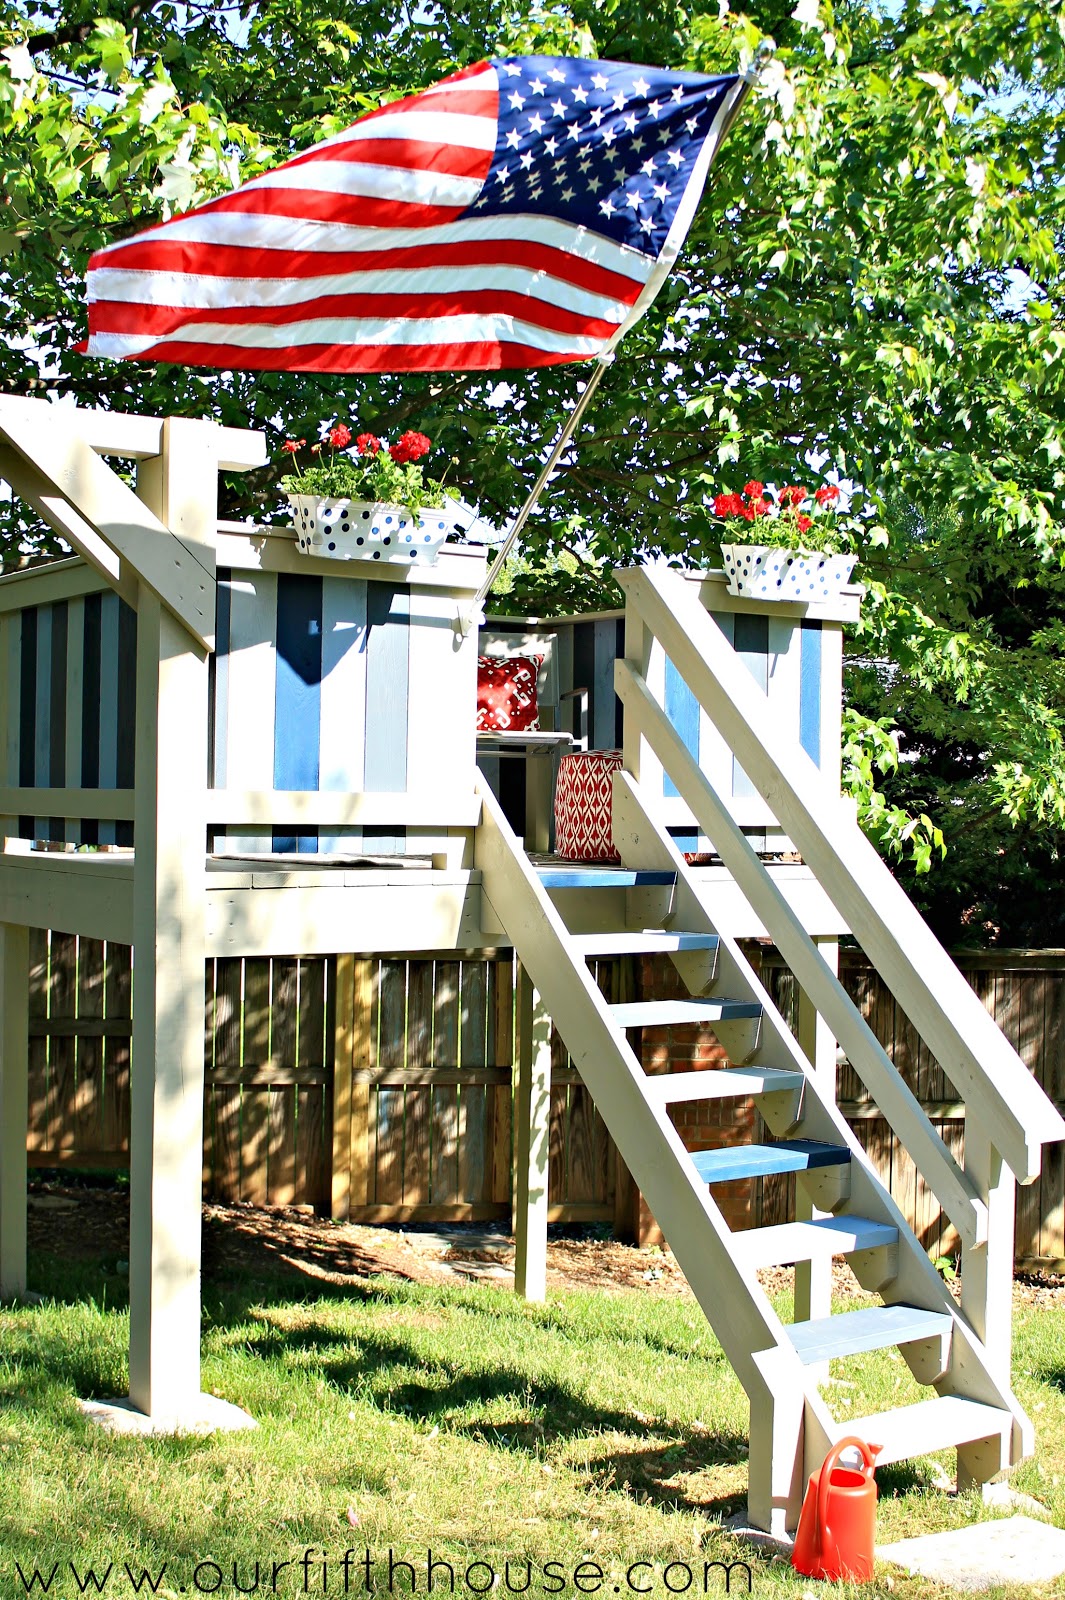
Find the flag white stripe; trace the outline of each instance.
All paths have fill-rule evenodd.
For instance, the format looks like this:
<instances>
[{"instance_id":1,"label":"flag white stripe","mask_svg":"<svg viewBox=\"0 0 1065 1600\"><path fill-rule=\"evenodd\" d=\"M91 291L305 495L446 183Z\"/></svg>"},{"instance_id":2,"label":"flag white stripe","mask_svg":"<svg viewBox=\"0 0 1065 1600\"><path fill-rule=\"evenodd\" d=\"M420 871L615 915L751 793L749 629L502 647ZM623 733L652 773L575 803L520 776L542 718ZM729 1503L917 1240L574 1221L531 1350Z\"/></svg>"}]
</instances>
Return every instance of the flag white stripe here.
<instances>
[{"instance_id":1,"label":"flag white stripe","mask_svg":"<svg viewBox=\"0 0 1065 1600\"><path fill-rule=\"evenodd\" d=\"M488 265L481 267L450 267L399 269L325 275L308 278L240 279L177 273L126 271L103 267L92 274L91 300L193 309L256 308L294 306L322 296L385 294L409 295L492 290L517 293L597 319L621 322L629 312L629 304L554 278L544 270L533 275L522 266Z\"/></svg>"},{"instance_id":2,"label":"flag white stripe","mask_svg":"<svg viewBox=\"0 0 1065 1600\"><path fill-rule=\"evenodd\" d=\"M285 325L283 343L287 348L308 345L345 346L387 345L392 346L512 342L543 350L593 356L603 347L601 337L556 332L505 314L464 314L426 319L321 318ZM270 325L198 324L191 329L165 336L97 333L90 342L90 354L114 357L145 354L158 345L175 342L203 345L230 345L248 349L278 349L278 329Z\"/></svg>"},{"instance_id":3,"label":"flag white stripe","mask_svg":"<svg viewBox=\"0 0 1065 1600\"><path fill-rule=\"evenodd\" d=\"M291 190L303 194L316 192L369 197L415 203L465 208L475 201L483 185L483 179L419 169L354 162L335 162L331 161L279 169L242 185L242 192L262 190Z\"/></svg>"},{"instance_id":4,"label":"flag white stripe","mask_svg":"<svg viewBox=\"0 0 1065 1600\"><path fill-rule=\"evenodd\" d=\"M100 253L101 267L93 269L92 276L102 269L102 260L119 261L123 248L169 242L287 250L302 253L364 252L498 240L545 244L644 284L654 263L653 257L594 232L584 226L542 216L513 213L499 216L461 218L424 228L370 227L360 224L273 216L268 214L209 212L178 218L148 233L115 243Z\"/></svg>"}]
</instances>

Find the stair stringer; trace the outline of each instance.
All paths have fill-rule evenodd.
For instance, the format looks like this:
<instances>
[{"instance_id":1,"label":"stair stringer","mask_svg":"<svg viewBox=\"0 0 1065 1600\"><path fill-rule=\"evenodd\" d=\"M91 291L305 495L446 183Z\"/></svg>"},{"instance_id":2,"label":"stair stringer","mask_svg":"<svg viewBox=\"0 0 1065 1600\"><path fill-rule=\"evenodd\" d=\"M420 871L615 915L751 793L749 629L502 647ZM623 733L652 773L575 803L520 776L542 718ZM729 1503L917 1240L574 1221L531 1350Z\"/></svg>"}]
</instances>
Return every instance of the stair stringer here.
<instances>
[{"instance_id":1,"label":"stair stringer","mask_svg":"<svg viewBox=\"0 0 1065 1600\"><path fill-rule=\"evenodd\" d=\"M806 1393L805 1372L783 1326L761 1290L754 1271L745 1269L733 1252L732 1235L706 1186L702 1184L666 1111L648 1099L645 1074L582 959L572 948L569 931L541 884L482 775L477 776L483 816L475 836L475 866L481 873L482 891L542 999L639 1189L646 1197L751 1404L751 1434L771 1441L771 1447L750 1462L749 1510L755 1524L777 1532L796 1526L804 1483L803 1417L810 1414L820 1434L827 1434L834 1424L820 1396Z\"/></svg>"},{"instance_id":2,"label":"stair stringer","mask_svg":"<svg viewBox=\"0 0 1065 1600\"><path fill-rule=\"evenodd\" d=\"M803 1072L806 1079L801 1114L802 1136L845 1145L851 1153L851 1191L835 1209L837 1214L853 1214L894 1225L899 1235L898 1272L888 1284L867 1284L886 1304L907 1303L948 1314L954 1323L949 1366L933 1385L938 1394L959 1396L1007 1411L1014 1420L1008 1461L1015 1463L1034 1449L1034 1428L1015 1395L995 1377L982 1344L960 1312L947 1287L876 1172L834 1100L827 1097L816 1074L736 939L666 832L655 819L637 781L624 769L615 774L612 825L614 842L626 867L676 872L674 915L687 930L716 934L719 940L716 984L725 984L731 997L756 1000L764 1008L761 1041L753 1063ZM815 1471L829 1445L842 1430L831 1422L820 1457L810 1458L809 1448L819 1449L820 1414L813 1409L807 1435L807 1468ZM804 1368L808 1403L817 1390ZM751 1459L754 1464L756 1441L752 1431ZM851 1262L861 1282L860 1262Z\"/></svg>"}]
</instances>

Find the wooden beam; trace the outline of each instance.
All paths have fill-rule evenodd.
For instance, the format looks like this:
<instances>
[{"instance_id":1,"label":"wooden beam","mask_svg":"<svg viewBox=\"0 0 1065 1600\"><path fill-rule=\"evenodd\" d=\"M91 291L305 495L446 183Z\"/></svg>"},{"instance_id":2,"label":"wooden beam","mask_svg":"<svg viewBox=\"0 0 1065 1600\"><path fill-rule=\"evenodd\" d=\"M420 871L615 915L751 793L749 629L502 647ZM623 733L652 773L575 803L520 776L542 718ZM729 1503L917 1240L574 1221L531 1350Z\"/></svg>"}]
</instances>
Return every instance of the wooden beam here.
<instances>
[{"instance_id":1,"label":"wooden beam","mask_svg":"<svg viewBox=\"0 0 1065 1600\"><path fill-rule=\"evenodd\" d=\"M66 429L76 432L95 452L139 460L160 455L165 419L92 408L58 406L47 400L11 396L26 413L50 428L59 423ZM267 459L265 434L258 431L225 427L206 420L202 425L213 429L214 441L212 447L221 470L244 471L264 465Z\"/></svg>"},{"instance_id":2,"label":"wooden beam","mask_svg":"<svg viewBox=\"0 0 1065 1600\"><path fill-rule=\"evenodd\" d=\"M70 504L64 495L55 493L53 485L34 465L9 446L0 443L0 477L56 532L80 554L81 561L87 564L109 588L113 588L127 604L135 608L138 590L136 576L114 551ZM17 590L4 609L16 609L44 602L44 597ZM18 574L23 580L30 575Z\"/></svg>"},{"instance_id":3,"label":"wooden beam","mask_svg":"<svg viewBox=\"0 0 1065 1600\"><path fill-rule=\"evenodd\" d=\"M94 818L102 820L132 820L134 816L134 789L112 789L0 787L0 815L22 816L43 816L67 818Z\"/></svg>"},{"instance_id":4,"label":"wooden beam","mask_svg":"<svg viewBox=\"0 0 1065 1600\"><path fill-rule=\"evenodd\" d=\"M546 1262L549 1201L549 1161L552 1069L551 1058L551 1018L523 967L519 969L517 1079L514 1098L514 1144L513 1227L516 1245L515 1293L534 1303L546 1300Z\"/></svg>"},{"instance_id":5,"label":"wooden beam","mask_svg":"<svg viewBox=\"0 0 1065 1600\"><path fill-rule=\"evenodd\" d=\"M443 789L417 792L378 792L252 791L221 789L207 791L208 824L232 826L286 824L305 824L323 827L360 826L475 827L480 817L481 803L472 791Z\"/></svg>"},{"instance_id":6,"label":"wooden beam","mask_svg":"<svg viewBox=\"0 0 1065 1600\"><path fill-rule=\"evenodd\" d=\"M65 500L76 518L81 519L142 582L148 585L204 648L214 648L215 596L213 550L209 566L204 564L202 546L189 546L140 500L73 429L64 431L61 418L45 418L21 401L0 397L0 433L48 484L49 493ZM72 517L65 535L83 557L100 566L100 548L84 541Z\"/></svg>"}]
</instances>

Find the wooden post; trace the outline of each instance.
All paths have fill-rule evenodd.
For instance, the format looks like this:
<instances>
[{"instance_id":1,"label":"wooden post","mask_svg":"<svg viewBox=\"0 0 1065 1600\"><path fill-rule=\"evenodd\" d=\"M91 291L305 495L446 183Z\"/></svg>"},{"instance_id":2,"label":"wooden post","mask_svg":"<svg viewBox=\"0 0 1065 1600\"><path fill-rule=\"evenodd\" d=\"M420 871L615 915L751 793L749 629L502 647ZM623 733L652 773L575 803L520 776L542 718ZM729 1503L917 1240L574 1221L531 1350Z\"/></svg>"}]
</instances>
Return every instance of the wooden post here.
<instances>
[{"instance_id":1,"label":"wooden post","mask_svg":"<svg viewBox=\"0 0 1065 1600\"><path fill-rule=\"evenodd\" d=\"M551 1020L524 968L519 968L518 1025L518 1072L515 1099L515 1168L513 1222L516 1243L515 1292L528 1300L542 1302L546 1297L546 1264L551 1083Z\"/></svg>"},{"instance_id":2,"label":"wooden post","mask_svg":"<svg viewBox=\"0 0 1065 1600\"><path fill-rule=\"evenodd\" d=\"M21 1295L26 1290L26 1246L28 1082L28 929L7 924L0 926L0 1299Z\"/></svg>"},{"instance_id":3,"label":"wooden post","mask_svg":"<svg viewBox=\"0 0 1065 1600\"><path fill-rule=\"evenodd\" d=\"M962 1249L961 1309L985 1347L988 1368L994 1380L1007 1390L1011 1387L1012 1300L1015 1242L1016 1178L992 1142L987 1126L969 1107L965 1121L965 1171L985 1198L988 1210L988 1236L985 1244ZM959 1491L986 1482L1010 1464L1009 1436L1005 1440L993 1439L960 1446L957 1453L957 1482Z\"/></svg>"},{"instance_id":4,"label":"wooden post","mask_svg":"<svg viewBox=\"0 0 1065 1600\"><path fill-rule=\"evenodd\" d=\"M1012 1291L1014 1260L1015 1178L994 1146L985 1123L969 1108L965 1129L965 1170L985 1197L988 1208L988 1238L986 1244L963 1252L961 1297L962 1311L987 1350L989 1364L997 1380L1007 1387L1010 1381L1012 1342Z\"/></svg>"},{"instance_id":5,"label":"wooden post","mask_svg":"<svg viewBox=\"0 0 1065 1600\"><path fill-rule=\"evenodd\" d=\"M130 1395L135 1407L152 1416L175 1416L199 1398L200 1254L204 1072L204 921L207 741L207 655L150 591L142 587L138 615L137 732L134 899L134 980L131 1145L130 1331Z\"/></svg>"},{"instance_id":6,"label":"wooden post","mask_svg":"<svg viewBox=\"0 0 1065 1600\"><path fill-rule=\"evenodd\" d=\"M798 1043L810 1062L827 1098L835 1102L836 1068L836 1041L805 991L800 987L798 993ZM831 1313L832 1262L827 1258L797 1263L795 1268L794 1321L804 1321L827 1316ZM800 1180L796 1186L796 1221L805 1221L824 1214L812 1206ZM820 954L834 974L838 973L839 942L836 938L815 939Z\"/></svg>"},{"instance_id":7,"label":"wooden post","mask_svg":"<svg viewBox=\"0 0 1065 1600\"><path fill-rule=\"evenodd\" d=\"M208 652L144 582L138 595L134 909L134 982L131 1132L130 1331L130 1398L134 1406L153 1418L174 1419L200 1410L200 1260L204 1084L205 890L208 682ZM213 547L217 514L217 457L206 445L202 425L187 426L178 421L164 425L162 454L141 464L137 492L168 527L175 526L203 564L204 604L213 628Z\"/></svg>"}]
</instances>

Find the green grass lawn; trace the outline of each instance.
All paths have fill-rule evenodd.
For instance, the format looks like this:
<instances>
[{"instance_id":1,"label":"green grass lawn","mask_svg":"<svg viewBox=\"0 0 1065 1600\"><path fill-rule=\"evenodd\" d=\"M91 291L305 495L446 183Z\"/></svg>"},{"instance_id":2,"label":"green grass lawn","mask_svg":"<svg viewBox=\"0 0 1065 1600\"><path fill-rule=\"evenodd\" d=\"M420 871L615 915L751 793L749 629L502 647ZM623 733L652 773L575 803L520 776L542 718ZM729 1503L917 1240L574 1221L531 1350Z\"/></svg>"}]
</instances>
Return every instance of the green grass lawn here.
<instances>
[{"instance_id":1,"label":"green grass lawn","mask_svg":"<svg viewBox=\"0 0 1065 1600\"><path fill-rule=\"evenodd\" d=\"M156 1594L344 1594L341 1557L351 1547L350 1594L365 1594L364 1554L373 1552L376 1592L388 1594L388 1553L416 1562L417 1592L426 1592L426 1550L459 1570L484 1561L521 1590L527 1559L536 1564L529 1594L627 1591L625 1570L640 1561L632 1582L661 1597L666 1564L676 1593L692 1570L691 1593L725 1594L725 1573L704 1563L747 1558L753 1570L752 1593L799 1596L824 1587L795 1576L786 1562L739 1545L714 1525L745 1500L745 1396L693 1304L647 1293L570 1292L530 1308L499 1288L419 1286L384 1278L342 1288L261 1273L205 1286L204 1387L248 1409L262 1424L256 1432L210 1438L142 1441L110 1437L80 1417L74 1397L125 1394L128 1321L122 1280L98 1268L37 1256L31 1274L43 1305L0 1312L0 1600L26 1593L16 1569L56 1572L50 1600L79 1595L87 1568L115 1568L102 1593L123 1598L135 1592L122 1566L165 1573ZM1065 1519L1065 1311L1039 1309L1018 1317L1015 1382L1039 1429L1039 1453L1014 1476L1016 1485L1045 1502L1059 1526ZM976 1497L950 1498L932 1487L934 1469L928 1461L881 1472L880 1541L967 1524L990 1515ZM829 1393L838 1416L881 1409L911 1394L909 1371L894 1351L855 1362ZM945 1591L883 1565L874 1583L853 1593L904 1600ZM459 1594L489 1587L489 1568L479 1566ZM568 1575L585 1562L579 1585L542 1569L551 1561ZM449 1593L447 1571L440 1567L433 1593ZM731 1593L746 1593L744 1574L732 1571ZM399 1569L393 1592L409 1591L409 1575ZM320 1553L329 1559L324 1592Z\"/></svg>"}]
</instances>

